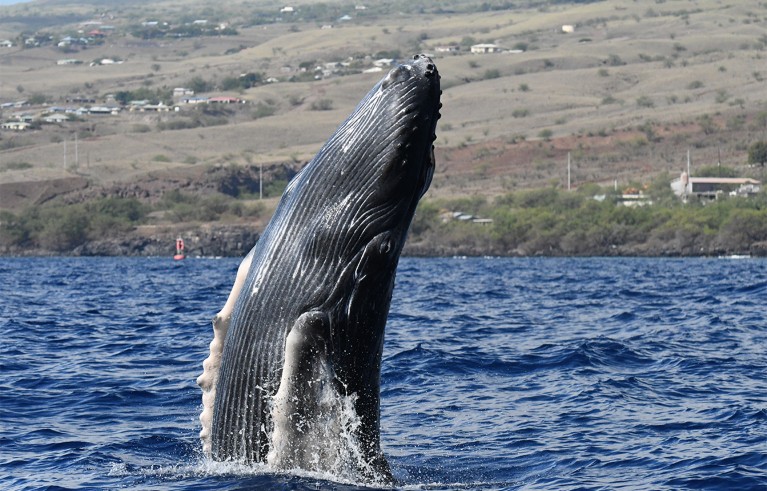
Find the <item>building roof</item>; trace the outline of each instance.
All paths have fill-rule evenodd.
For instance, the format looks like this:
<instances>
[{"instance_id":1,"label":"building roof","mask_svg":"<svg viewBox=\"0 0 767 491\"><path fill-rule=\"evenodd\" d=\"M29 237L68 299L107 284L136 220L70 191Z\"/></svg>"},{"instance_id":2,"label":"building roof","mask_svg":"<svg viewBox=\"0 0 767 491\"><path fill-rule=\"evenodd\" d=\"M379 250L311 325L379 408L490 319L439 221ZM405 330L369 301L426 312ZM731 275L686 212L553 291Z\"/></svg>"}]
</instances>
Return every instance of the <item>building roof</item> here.
<instances>
[{"instance_id":1,"label":"building roof","mask_svg":"<svg viewBox=\"0 0 767 491\"><path fill-rule=\"evenodd\" d=\"M689 183L710 184L760 184L760 181L754 179L748 178L733 178L711 177L689 177Z\"/></svg>"}]
</instances>

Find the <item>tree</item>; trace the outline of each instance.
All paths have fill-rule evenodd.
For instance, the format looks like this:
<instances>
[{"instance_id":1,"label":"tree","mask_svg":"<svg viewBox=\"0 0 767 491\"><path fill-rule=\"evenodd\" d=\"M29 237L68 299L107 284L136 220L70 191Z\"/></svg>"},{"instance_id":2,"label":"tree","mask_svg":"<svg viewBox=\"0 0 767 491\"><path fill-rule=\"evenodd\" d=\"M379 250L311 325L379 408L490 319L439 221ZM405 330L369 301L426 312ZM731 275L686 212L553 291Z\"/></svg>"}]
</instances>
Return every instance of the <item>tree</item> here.
<instances>
[{"instance_id":1,"label":"tree","mask_svg":"<svg viewBox=\"0 0 767 491\"><path fill-rule=\"evenodd\" d=\"M206 81L200 77L196 76L190 80L187 84L188 87L195 92L195 94L212 91L213 87L212 84Z\"/></svg>"},{"instance_id":2,"label":"tree","mask_svg":"<svg viewBox=\"0 0 767 491\"><path fill-rule=\"evenodd\" d=\"M754 143L749 147L748 154L748 164L758 164L764 167L767 162L767 141L759 141Z\"/></svg>"}]
</instances>

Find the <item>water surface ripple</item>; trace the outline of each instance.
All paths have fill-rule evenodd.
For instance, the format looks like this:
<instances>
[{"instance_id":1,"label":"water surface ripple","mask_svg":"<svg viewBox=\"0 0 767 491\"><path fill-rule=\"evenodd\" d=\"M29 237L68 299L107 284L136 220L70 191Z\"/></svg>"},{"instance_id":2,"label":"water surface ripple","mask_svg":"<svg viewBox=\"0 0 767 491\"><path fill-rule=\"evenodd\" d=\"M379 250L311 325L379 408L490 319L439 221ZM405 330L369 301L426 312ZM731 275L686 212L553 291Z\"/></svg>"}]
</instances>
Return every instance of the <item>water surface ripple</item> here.
<instances>
[{"instance_id":1,"label":"water surface ripple","mask_svg":"<svg viewBox=\"0 0 767 491\"><path fill-rule=\"evenodd\" d=\"M596 490L767 489L767 261L714 259L402 259L387 330L382 373L382 444L402 489ZM226 489L358 489L354 483L335 483L330 476L273 473L263 466L246 467L205 462L197 439L200 392L194 383L211 340L210 319L225 302L239 262L229 259L191 259L181 262L158 258L0 258L0 374L0 488L9 490L132 489L185 490Z\"/></svg>"}]
</instances>

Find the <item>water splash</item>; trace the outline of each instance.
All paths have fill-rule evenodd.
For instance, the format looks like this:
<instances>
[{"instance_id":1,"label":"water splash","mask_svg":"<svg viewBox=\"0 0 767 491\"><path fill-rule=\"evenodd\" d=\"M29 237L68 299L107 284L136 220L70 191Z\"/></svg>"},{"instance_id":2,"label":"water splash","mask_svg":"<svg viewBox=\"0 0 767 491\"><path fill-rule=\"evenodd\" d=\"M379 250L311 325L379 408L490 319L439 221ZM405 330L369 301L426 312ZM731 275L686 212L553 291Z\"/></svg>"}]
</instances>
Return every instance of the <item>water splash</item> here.
<instances>
[{"instance_id":1,"label":"water splash","mask_svg":"<svg viewBox=\"0 0 767 491\"><path fill-rule=\"evenodd\" d=\"M289 383L284 375L278 393L271 399L270 408L273 427L270 436L270 450L266 461L274 471L307 472L317 473L334 481L354 483L383 484L389 482L388 476L384 475L370 462L366 460L362 445L357 436L362 422L355 408L357 398L356 394L344 395L338 391L339 384L329 363L322 363L315 374L298 387Z\"/></svg>"}]
</instances>

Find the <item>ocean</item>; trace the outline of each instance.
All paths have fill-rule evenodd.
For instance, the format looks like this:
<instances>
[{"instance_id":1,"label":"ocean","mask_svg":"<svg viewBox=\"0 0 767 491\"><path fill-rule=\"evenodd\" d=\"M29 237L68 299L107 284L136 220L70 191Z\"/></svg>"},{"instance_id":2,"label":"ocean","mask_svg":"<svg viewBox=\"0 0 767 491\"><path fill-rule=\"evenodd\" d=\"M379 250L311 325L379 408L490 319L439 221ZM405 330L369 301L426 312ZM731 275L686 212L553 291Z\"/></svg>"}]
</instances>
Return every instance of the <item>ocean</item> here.
<instances>
[{"instance_id":1,"label":"ocean","mask_svg":"<svg viewBox=\"0 0 767 491\"><path fill-rule=\"evenodd\" d=\"M767 490L767 261L762 259L474 258L402 258L388 323L382 368L381 440L400 489L449 490L676 490L682 489ZM209 462L203 458L198 437L201 392L195 383L212 337L211 318L224 305L239 261L233 259L105 258L0 258L0 490L129 489L133 490L358 489L360 485L324 474L274 472L264 465L242 466Z\"/></svg>"}]
</instances>

